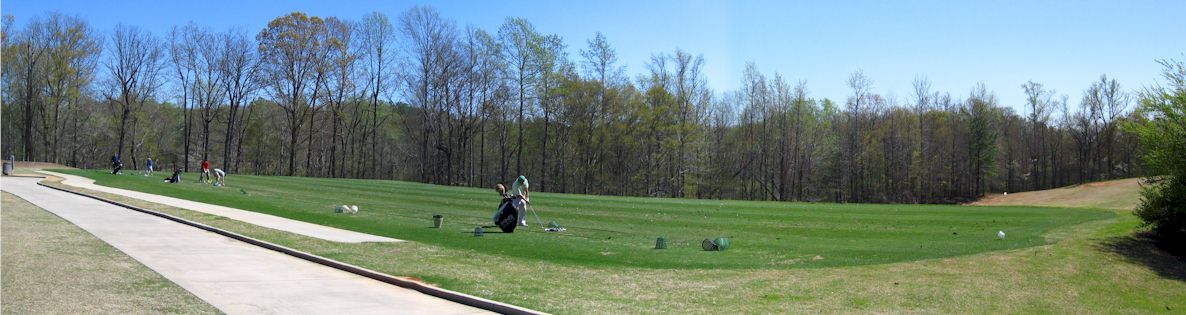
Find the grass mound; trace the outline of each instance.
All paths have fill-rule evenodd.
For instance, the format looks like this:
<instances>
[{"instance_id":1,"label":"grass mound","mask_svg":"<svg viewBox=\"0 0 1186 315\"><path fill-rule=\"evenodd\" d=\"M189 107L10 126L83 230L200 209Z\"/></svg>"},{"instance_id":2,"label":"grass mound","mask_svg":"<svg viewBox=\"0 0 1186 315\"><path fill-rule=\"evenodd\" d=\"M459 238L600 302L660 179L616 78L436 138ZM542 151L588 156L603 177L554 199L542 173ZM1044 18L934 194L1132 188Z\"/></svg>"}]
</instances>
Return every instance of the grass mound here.
<instances>
[{"instance_id":1,"label":"grass mound","mask_svg":"<svg viewBox=\"0 0 1186 315\"><path fill-rule=\"evenodd\" d=\"M1115 180L1089 183L1046 190L1004 194L993 194L971 204L974 205L998 206L1005 205L1019 205L1065 207L1084 207L1123 210L1132 210L1138 203L1140 199L1140 183L1141 179L1137 178Z\"/></svg>"},{"instance_id":2,"label":"grass mound","mask_svg":"<svg viewBox=\"0 0 1186 315\"><path fill-rule=\"evenodd\" d=\"M228 178L226 188L196 183L196 175L186 174L183 184L164 184L159 176L115 175L95 170L59 170L63 172L93 178L99 184L244 209L320 224L456 249L563 264L596 267L759 269L810 268L878 264L967 255L982 252L1029 247L1048 243L1045 234L1056 228L1116 216L1112 212L1082 209L1019 207L975 207L936 205L887 205L794 203L617 197L565 194L533 193L533 206L545 222L554 220L568 229L562 233L547 233L528 213L530 226L512 234L486 233L484 237L473 237L473 227L489 224L500 199L490 190L392 181L236 175ZM706 252L700 249L701 239L727 237L732 244L728 251ZM334 207L343 204L358 205L359 214L334 213ZM431 228L433 214L443 214L445 223L442 229ZM666 236L669 249L654 250L658 236ZM995 238L999 229L1009 234L1005 241Z\"/></svg>"}]
</instances>

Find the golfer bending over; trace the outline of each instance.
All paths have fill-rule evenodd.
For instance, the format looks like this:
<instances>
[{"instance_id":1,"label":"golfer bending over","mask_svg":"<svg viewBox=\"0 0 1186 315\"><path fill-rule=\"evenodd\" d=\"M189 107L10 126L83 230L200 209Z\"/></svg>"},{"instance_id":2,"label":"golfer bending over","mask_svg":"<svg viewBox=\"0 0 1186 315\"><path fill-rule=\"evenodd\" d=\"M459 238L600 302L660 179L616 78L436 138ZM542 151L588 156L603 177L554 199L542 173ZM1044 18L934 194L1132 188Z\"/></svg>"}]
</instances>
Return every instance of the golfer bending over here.
<instances>
[{"instance_id":1,"label":"golfer bending over","mask_svg":"<svg viewBox=\"0 0 1186 315\"><path fill-rule=\"evenodd\" d=\"M524 176L520 175L512 185L512 187L509 193L509 197L513 199L512 204L518 214L520 221L519 226L528 226L525 217L527 204L529 203L529 184L527 178Z\"/></svg>"},{"instance_id":2,"label":"golfer bending over","mask_svg":"<svg viewBox=\"0 0 1186 315\"><path fill-rule=\"evenodd\" d=\"M225 185L224 178L225 180L226 173L222 170L218 168L214 168L213 171L216 178L216 181L214 185L220 187Z\"/></svg>"}]
</instances>

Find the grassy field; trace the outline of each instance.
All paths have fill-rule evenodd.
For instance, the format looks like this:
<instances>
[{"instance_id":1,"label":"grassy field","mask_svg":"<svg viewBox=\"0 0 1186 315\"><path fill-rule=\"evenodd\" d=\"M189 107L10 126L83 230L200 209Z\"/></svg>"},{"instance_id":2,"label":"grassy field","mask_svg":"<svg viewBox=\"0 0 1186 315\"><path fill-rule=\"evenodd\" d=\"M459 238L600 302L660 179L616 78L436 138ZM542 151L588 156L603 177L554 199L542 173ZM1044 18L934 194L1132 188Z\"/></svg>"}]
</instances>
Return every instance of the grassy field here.
<instances>
[{"instance_id":1,"label":"grassy field","mask_svg":"<svg viewBox=\"0 0 1186 315\"><path fill-rule=\"evenodd\" d=\"M2 265L3 270L0 309L4 314L152 314L173 313L196 314L218 314L216 309L121 252L66 221L6 192L2 196L2 210L0 217L3 223L2 236Z\"/></svg>"},{"instance_id":2,"label":"grassy field","mask_svg":"<svg viewBox=\"0 0 1186 315\"><path fill-rule=\"evenodd\" d=\"M234 176L224 188L188 181L178 185L164 184L157 178L78 170L71 173L94 178L100 184L251 210L309 222L451 248L472 250L512 257L588 266L737 269L756 268L808 268L876 264L947 257L1046 244L1045 234L1057 227L1112 217L1111 213L1093 210L1014 207L970 207L935 205L817 204L615 197L534 193L532 206L546 219L556 221L568 229L562 233L544 233L529 212L532 226L512 235L493 233L478 239L471 234L476 226L488 225L499 200L493 190L430 185L406 182L292 177ZM700 243L704 238L727 236L733 245L728 252L702 252ZM336 204L356 204L363 210L355 216L333 212ZM445 229L431 229L431 215L440 213L446 218ZM653 250L657 236L669 238L669 250ZM995 236L1000 229L1009 234L1004 241Z\"/></svg>"},{"instance_id":3,"label":"grassy field","mask_svg":"<svg viewBox=\"0 0 1186 315\"><path fill-rule=\"evenodd\" d=\"M282 195L292 204L310 204L303 219L324 223L387 220L393 225L375 232L418 242L374 244L339 244L272 230L222 218L100 193L107 197L147 207L393 275L413 276L443 287L545 311L568 314L677 313L863 313L876 312L949 313L1131 313L1180 312L1186 309L1186 269L1180 259L1161 254L1142 240L1130 236L1138 221L1126 211L1083 210L1048 208L948 207L889 206L767 203L611 198L542 194L532 195L541 215L571 228L566 234L531 232L475 238L466 232L485 222L497 201L490 191L402 183L234 176L225 189L190 183L164 187L212 204L224 194L253 196ZM846 259L839 256L886 253L892 251L865 245L865 237L894 237L895 232L912 234L897 240L934 246L932 254L895 247L909 253ZM731 251L713 253L697 251L699 239L714 234L730 235L735 242ZM328 184L352 186L390 187L399 191L339 195L328 193ZM668 238L681 241L671 251L652 250L655 227L666 229ZM163 185L126 175L107 182L147 190ZM331 214L334 203L357 203L363 211L357 216ZM553 250L549 241L596 247L597 252ZM784 260L744 262L731 255L754 257L783 250ZM600 213L620 227L611 230L581 216ZM431 213L445 213L447 230L429 229ZM975 214L995 214L1003 228L984 227L983 217ZM942 246L976 246L976 251L941 250ZM696 221L697 207L719 206ZM997 228L1009 231L1008 241L994 241ZM77 174L103 179L99 172L78 170ZM662 259L637 261L641 255L667 255ZM828 233L828 224L837 225L841 232ZM656 222L632 218L649 214ZM791 236L800 237L796 242L780 243ZM980 247L979 241L1001 247ZM404 213L386 216L371 212ZM282 194L293 188L301 193Z\"/></svg>"}]
</instances>

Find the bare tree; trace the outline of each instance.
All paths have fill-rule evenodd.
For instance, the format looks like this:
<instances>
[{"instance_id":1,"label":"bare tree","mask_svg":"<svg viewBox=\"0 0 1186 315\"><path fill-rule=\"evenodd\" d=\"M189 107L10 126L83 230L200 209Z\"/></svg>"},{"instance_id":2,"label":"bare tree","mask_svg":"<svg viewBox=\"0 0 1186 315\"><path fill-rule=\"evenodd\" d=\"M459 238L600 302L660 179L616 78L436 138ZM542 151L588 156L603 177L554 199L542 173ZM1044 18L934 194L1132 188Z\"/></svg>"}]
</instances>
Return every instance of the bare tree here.
<instances>
[{"instance_id":1,"label":"bare tree","mask_svg":"<svg viewBox=\"0 0 1186 315\"><path fill-rule=\"evenodd\" d=\"M539 68L535 71L540 74L538 88L539 103L543 114L543 131L541 137L541 147L540 151L541 157L540 178L536 190L545 191L549 185L548 152L548 142L551 137L550 129L556 106L553 96L555 88L564 68L568 67L566 55L564 51L565 46L561 38L555 35L541 36L538 44L534 48L534 54L536 59L535 66Z\"/></svg>"},{"instance_id":2,"label":"bare tree","mask_svg":"<svg viewBox=\"0 0 1186 315\"><path fill-rule=\"evenodd\" d=\"M1115 162L1114 151L1117 128L1115 121L1125 112L1132 98L1122 90L1118 82L1114 79L1110 80L1104 75L1085 91L1081 106L1082 111L1079 116L1081 155L1081 162L1088 167L1082 167L1086 173L1080 181L1108 178L1115 172Z\"/></svg>"},{"instance_id":3,"label":"bare tree","mask_svg":"<svg viewBox=\"0 0 1186 315\"><path fill-rule=\"evenodd\" d=\"M617 85L622 79L623 68L616 65L618 58L616 53L602 33L598 32L594 37L587 42L588 47L580 52L583 58L582 65L587 76L597 80L597 91L595 107L589 111L591 122L610 130L614 121L610 117L611 98L608 94L610 89ZM588 193L590 187L593 183L593 176L597 163L602 160L605 153L606 142L612 140L597 132L585 132L583 159L584 173L581 181L584 192Z\"/></svg>"},{"instance_id":4,"label":"bare tree","mask_svg":"<svg viewBox=\"0 0 1186 315\"><path fill-rule=\"evenodd\" d=\"M173 26L170 32L169 39L170 60L178 82L174 85L181 91L179 100L182 107L183 118L181 123L183 130L181 134L182 150L182 168L184 172L189 172L191 141L191 103L192 83L194 79L196 69L195 65L197 50L193 36L198 33L190 29L196 27L190 24L183 27Z\"/></svg>"},{"instance_id":5,"label":"bare tree","mask_svg":"<svg viewBox=\"0 0 1186 315\"><path fill-rule=\"evenodd\" d=\"M199 109L201 116L202 160L209 160L211 124L217 115L224 102L226 91L223 81L225 77L221 71L223 52L224 45L214 33L207 29L197 27L192 25L185 28L185 32L191 33L187 36L194 48L192 61L188 64L193 68L193 80L191 84L192 100ZM228 163L224 159L223 164Z\"/></svg>"},{"instance_id":6,"label":"bare tree","mask_svg":"<svg viewBox=\"0 0 1186 315\"><path fill-rule=\"evenodd\" d=\"M418 107L419 123L417 130L409 130L409 133L417 134L419 150L418 173L420 180L435 183L447 182L446 176L449 172L443 169L449 166L449 155L453 153L447 144L442 131L446 127L448 110L456 92L450 90L458 72L461 58L456 49L458 42L456 25L441 18L437 12L427 7L416 7L406 12L400 19L400 28L408 45L403 46L406 50L407 64L403 77L405 94L412 105ZM413 128L413 126L405 124L405 128Z\"/></svg>"},{"instance_id":7,"label":"bare tree","mask_svg":"<svg viewBox=\"0 0 1186 315\"><path fill-rule=\"evenodd\" d=\"M337 167L339 136L340 136L339 127L342 123L343 107L347 99L353 97L355 92L355 83L353 79L357 57L351 47L353 31L350 25L338 19L331 18L326 21L327 36L328 40L337 42L329 50L327 68L328 72L326 97L328 102L327 106L331 115L331 129L330 144L328 148L329 154L329 166L328 175L332 177L338 177Z\"/></svg>"},{"instance_id":8,"label":"bare tree","mask_svg":"<svg viewBox=\"0 0 1186 315\"><path fill-rule=\"evenodd\" d=\"M1054 103L1052 98L1054 91L1044 89L1042 84L1030 81L1022 85L1026 97L1026 104L1029 111L1027 128L1025 128L1027 141L1032 185L1032 189L1041 189L1053 187L1052 183L1047 182L1048 177L1046 174L1052 169L1051 160L1044 152L1048 152L1046 130L1048 126Z\"/></svg>"},{"instance_id":9,"label":"bare tree","mask_svg":"<svg viewBox=\"0 0 1186 315\"><path fill-rule=\"evenodd\" d=\"M864 131L863 113L870 104L872 80L865 76L862 71L856 71L849 76L847 83L853 94L847 101L847 109L849 117L847 124L849 124L845 140L845 148L842 156L845 174L844 179L848 188L847 195L843 200L861 202L864 193L863 188L864 165L860 158L864 150L862 135Z\"/></svg>"},{"instance_id":10,"label":"bare tree","mask_svg":"<svg viewBox=\"0 0 1186 315\"><path fill-rule=\"evenodd\" d=\"M508 18L499 29L499 36L504 44L504 58L509 66L510 73L507 75L517 88L516 99L518 103L518 114L516 120L518 127L518 143L515 150L516 167L515 172L519 174L523 173L522 154L524 143L524 129L523 123L527 108L534 97L532 93L537 82L540 68L535 66L536 47L539 43L541 36L536 31L534 27L528 20L520 18Z\"/></svg>"},{"instance_id":11,"label":"bare tree","mask_svg":"<svg viewBox=\"0 0 1186 315\"><path fill-rule=\"evenodd\" d=\"M487 171L487 159L486 137L490 125L499 126L505 111L507 91L508 88L501 76L506 70L502 58L501 46L497 39L487 32L480 30L471 30L468 37L469 42L468 53L471 70L469 79L473 82L480 113L478 125L477 176L472 180L480 186L486 186L487 181L492 177Z\"/></svg>"},{"instance_id":12,"label":"bare tree","mask_svg":"<svg viewBox=\"0 0 1186 315\"><path fill-rule=\"evenodd\" d=\"M917 117L918 130L917 141L917 146L913 149L917 151L915 164L917 176L912 176L912 182L911 186L919 196L929 194L930 188L935 179L932 175L936 173L932 168L935 164L927 153L931 150L930 127L927 123L926 116L933 105L931 89L931 83L927 77L919 75L914 78L913 85L914 110Z\"/></svg>"},{"instance_id":13,"label":"bare tree","mask_svg":"<svg viewBox=\"0 0 1186 315\"><path fill-rule=\"evenodd\" d=\"M17 33L14 40L5 39L12 42L5 44L13 45L11 49L16 51L15 58L8 57L4 58L8 63L17 65L21 69L19 73L6 72L4 76L6 80L19 86L11 90L18 93L22 104L22 128L23 160L27 161L36 159L36 148L34 143L35 115L42 105L42 89L38 88L44 77L43 67L44 57L48 50L46 38L49 35L44 33L43 21L36 17L28 23L23 32ZM10 15L8 21L12 20ZM12 21L6 24L11 25Z\"/></svg>"},{"instance_id":14,"label":"bare tree","mask_svg":"<svg viewBox=\"0 0 1186 315\"><path fill-rule=\"evenodd\" d=\"M365 88L371 107L370 113L369 136L370 147L369 158L369 169L374 169L380 161L380 154L377 146L379 142L379 110L380 96L389 90L395 72L390 69L394 66L396 53L393 48L397 32L387 16L377 11L364 16L357 30L359 40L355 41L359 46L360 57L364 62L366 84Z\"/></svg>"},{"instance_id":15,"label":"bare tree","mask_svg":"<svg viewBox=\"0 0 1186 315\"><path fill-rule=\"evenodd\" d=\"M139 111L148 100L152 98L160 84L158 78L162 63L163 54L161 42L149 33L133 26L125 26L121 24L114 29L110 48L111 56L106 65L109 75L109 89L106 94L107 101L112 106L119 121L117 154L123 155L129 123L135 124L133 113Z\"/></svg>"},{"instance_id":16,"label":"bare tree","mask_svg":"<svg viewBox=\"0 0 1186 315\"><path fill-rule=\"evenodd\" d=\"M259 60L255 44L243 30L231 30L220 35L222 47L219 62L219 75L222 79L223 89L228 104L227 109L227 125L224 143L223 160L229 170L238 171L241 158L242 142L245 130L242 116L239 112L249 97L255 93L260 87L258 78Z\"/></svg>"}]
</instances>

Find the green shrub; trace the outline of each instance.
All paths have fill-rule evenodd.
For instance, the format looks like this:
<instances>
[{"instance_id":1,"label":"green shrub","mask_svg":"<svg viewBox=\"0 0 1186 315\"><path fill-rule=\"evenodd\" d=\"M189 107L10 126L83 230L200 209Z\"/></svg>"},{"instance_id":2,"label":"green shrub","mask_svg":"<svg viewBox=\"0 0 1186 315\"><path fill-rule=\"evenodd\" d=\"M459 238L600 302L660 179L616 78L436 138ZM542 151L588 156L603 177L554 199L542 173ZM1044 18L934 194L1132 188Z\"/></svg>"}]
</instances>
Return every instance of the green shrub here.
<instances>
[{"instance_id":1,"label":"green shrub","mask_svg":"<svg viewBox=\"0 0 1186 315\"><path fill-rule=\"evenodd\" d=\"M1186 183L1182 178L1176 177L1168 179L1164 178L1149 182L1142 190L1143 201L1135 210L1135 214L1145 222L1159 239L1161 244L1170 245L1166 249L1177 254L1186 254L1186 228Z\"/></svg>"},{"instance_id":2,"label":"green shrub","mask_svg":"<svg viewBox=\"0 0 1186 315\"><path fill-rule=\"evenodd\" d=\"M1135 212L1153 232L1162 244L1170 244L1169 250L1178 254L1185 252L1186 230L1186 64L1179 61L1159 61L1165 68L1163 75L1167 79L1169 87L1152 87L1141 93L1140 106L1137 113L1141 120L1125 125L1128 130L1138 135L1144 152L1142 159L1151 177L1147 178L1142 193L1143 197Z\"/></svg>"}]
</instances>

